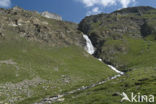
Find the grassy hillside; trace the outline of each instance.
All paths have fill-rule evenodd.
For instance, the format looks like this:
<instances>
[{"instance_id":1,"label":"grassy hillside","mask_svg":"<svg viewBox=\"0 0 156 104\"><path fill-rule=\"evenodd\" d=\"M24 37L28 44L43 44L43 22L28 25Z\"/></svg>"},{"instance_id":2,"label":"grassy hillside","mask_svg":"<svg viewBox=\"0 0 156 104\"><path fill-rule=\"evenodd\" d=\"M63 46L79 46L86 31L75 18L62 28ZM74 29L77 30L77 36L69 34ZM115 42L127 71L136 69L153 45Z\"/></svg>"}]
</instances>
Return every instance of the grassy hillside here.
<instances>
[{"instance_id":1,"label":"grassy hillside","mask_svg":"<svg viewBox=\"0 0 156 104\"><path fill-rule=\"evenodd\" d=\"M154 95L156 100L156 87L155 89L156 83L156 59L155 55L156 47L156 42L150 41L145 41L141 39L126 38L123 42L123 40L110 40L106 42L102 49L106 51L108 52L103 54L107 55L107 58L113 57L111 61L113 63L119 63L115 66L121 65L121 70L126 72L125 75L117 79L108 82L102 85L90 89L83 92L79 92L75 94L65 97L65 101L61 103L55 103L58 104L121 104L121 98L122 98L120 94L122 94L122 92L124 92L130 97L132 92L137 95L139 93L142 95ZM121 45L126 45L126 53L123 53L109 54L110 48L107 47L116 47L120 44ZM133 102L124 101L122 104L130 104ZM140 104L147 104L147 102L144 102Z\"/></svg>"},{"instance_id":2,"label":"grassy hillside","mask_svg":"<svg viewBox=\"0 0 156 104\"><path fill-rule=\"evenodd\" d=\"M99 81L115 75L116 73L108 68L107 66L99 61L95 58L84 51L82 44L78 42L82 38L80 31L76 30L76 28L74 24L43 18L44 21L49 21L49 26L53 25L54 26L58 25L57 30L51 27L47 27L52 30L37 33L43 37L47 34L51 35L51 38L47 38L49 42L44 41L44 39L34 35L36 28L34 30L30 28L33 24L26 24L15 26L7 24L3 24L7 21L2 22L2 18L0 23L4 25L0 28L3 28L0 39L0 99L0 103L5 104L32 104L41 100L46 97L50 96L54 96L70 90L95 83ZM30 37L21 36L21 34L18 30L19 28L23 28L25 33L22 33L23 35L29 31L29 33L34 33L30 35ZM50 34L51 31L58 31L62 31L64 37L60 38L57 34L53 33ZM69 30L60 30L65 28L62 24L67 25L66 29L70 28L72 32L73 31L78 31L78 33L74 32L71 37ZM75 38L78 40L73 43L67 40L70 38L73 42ZM9 18L6 16L0 16L4 18ZM11 20L14 16L16 18L18 17L11 15ZM25 17L19 17L24 19ZM69 34L65 33L69 31ZM59 22L60 24L55 24ZM26 26L29 25L29 28ZM65 42L68 41L69 43Z\"/></svg>"},{"instance_id":3,"label":"grassy hillside","mask_svg":"<svg viewBox=\"0 0 156 104\"><path fill-rule=\"evenodd\" d=\"M151 7L133 7L119 10L109 14L102 14L90 16L83 19L79 25L79 29L88 35L92 41L97 50L94 55L95 57L102 58L105 63L111 64L117 67L117 69L126 72L125 75L117 79L113 80L95 88L93 88L84 92L80 92L76 94L66 97L66 101L61 104L68 104L69 102L73 102L69 104L79 104L77 103L86 104L120 104L121 96L119 95L123 92L127 93L130 97L131 92L134 92L136 94L140 92L143 95L148 95L152 94L152 95L156 96L156 87L155 89L156 81L156 42L156 19L155 21L156 13L156 9ZM122 102L122 104L129 104L129 102ZM143 104L148 104L144 102Z\"/></svg>"},{"instance_id":4,"label":"grassy hillside","mask_svg":"<svg viewBox=\"0 0 156 104\"><path fill-rule=\"evenodd\" d=\"M121 98L119 94L123 92L129 94L132 92L136 93L140 92L142 95L147 94L152 94L156 96L156 88L155 90L156 80L156 38L156 24L155 20L156 14L156 9L149 7L139 7L124 9L108 14L102 14L86 17L79 25L79 30L77 30L77 24L45 18L38 13L24 10L16 7L16 8L6 10L1 8L0 17L0 80L0 103L5 104L31 104L39 102L45 98L53 96L77 89L83 86L87 86L112 77L118 74L112 70L105 64L96 59L101 58L105 63L114 65L116 67L120 70L125 72L125 74L119 78L111 80L101 85L96 86L96 87L65 96L65 100L62 102L56 102L56 104L120 104ZM84 49L86 41L83 38L83 33L86 33L92 41L96 49L94 56L89 55ZM123 104L128 104L128 102L123 102Z\"/></svg>"},{"instance_id":5,"label":"grassy hillside","mask_svg":"<svg viewBox=\"0 0 156 104\"><path fill-rule=\"evenodd\" d=\"M121 69L119 70L125 71L129 71L136 68L141 67L148 67L146 66L155 67L156 65L156 52L155 54L156 48L156 42L154 41L144 41L143 39L139 39L129 38L127 37L122 40L107 40L107 43L106 41L103 47L102 45L102 49L101 49L103 53L99 55L104 59L108 58L110 62L114 63L114 65ZM117 52L112 52L114 51L119 51Z\"/></svg>"},{"instance_id":6,"label":"grassy hillside","mask_svg":"<svg viewBox=\"0 0 156 104\"><path fill-rule=\"evenodd\" d=\"M95 57L102 58L105 62L113 65L117 67L118 67L118 69L127 71L129 70L128 68L135 66L135 67L139 64L148 64L149 66L155 62L156 60L153 56L155 56L154 52L156 48L155 45L156 27L156 19L155 21L156 13L156 9L151 7L131 7L133 8L128 8L119 10L109 14L102 14L90 16L83 19L79 25L79 29L88 35L92 41L97 50L96 51L94 55Z\"/></svg>"},{"instance_id":7,"label":"grassy hillside","mask_svg":"<svg viewBox=\"0 0 156 104\"><path fill-rule=\"evenodd\" d=\"M77 93L66 97L64 102L60 103L54 103L57 104L132 104L132 102L125 101L121 103L121 101L120 103L122 97L119 95L123 92L125 92L130 98L132 91L136 96L139 92L142 95L148 95L146 96L152 95L156 96L156 90L155 88L156 84L155 79L156 81L156 74L155 67L144 67L140 68L137 68L137 69L127 73L127 74L119 78L106 83L106 84L87 90L86 91ZM148 104L146 103L148 102L138 102L141 104ZM133 102L133 104L138 104L134 102ZM148 103L149 104L155 104L153 103Z\"/></svg>"}]
</instances>

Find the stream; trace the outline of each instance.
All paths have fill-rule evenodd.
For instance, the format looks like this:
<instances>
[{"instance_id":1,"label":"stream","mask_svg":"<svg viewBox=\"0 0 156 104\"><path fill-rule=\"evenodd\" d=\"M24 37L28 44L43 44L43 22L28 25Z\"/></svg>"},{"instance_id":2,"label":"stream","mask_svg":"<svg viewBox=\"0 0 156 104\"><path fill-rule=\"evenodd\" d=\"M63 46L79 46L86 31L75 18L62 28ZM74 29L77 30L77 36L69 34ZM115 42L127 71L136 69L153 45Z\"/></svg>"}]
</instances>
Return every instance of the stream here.
<instances>
[{"instance_id":1,"label":"stream","mask_svg":"<svg viewBox=\"0 0 156 104\"><path fill-rule=\"evenodd\" d=\"M114 67L112 65L108 65L108 67L117 73L118 73L118 74L112 77L110 77L102 81L100 81L96 83L92 84L88 86L83 86L77 89L73 90L70 91L62 94L59 94L56 96L49 97L45 98L41 101L37 103L33 103L36 104L51 104L55 102L57 102L64 101L64 97L68 95L73 94L77 92L86 90L90 88L97 87L95 86L101 85L109 81L117 78L121 76L122 75L124 75L124 73L118 70ZM83 37L86 41L86 44L85 49L88 53L92 55L93 53L94 55L95 49L91 41L88 36L84 34ZM102 62L103 62L102 59L97 59Z\"/></svg>"}]
</instances>

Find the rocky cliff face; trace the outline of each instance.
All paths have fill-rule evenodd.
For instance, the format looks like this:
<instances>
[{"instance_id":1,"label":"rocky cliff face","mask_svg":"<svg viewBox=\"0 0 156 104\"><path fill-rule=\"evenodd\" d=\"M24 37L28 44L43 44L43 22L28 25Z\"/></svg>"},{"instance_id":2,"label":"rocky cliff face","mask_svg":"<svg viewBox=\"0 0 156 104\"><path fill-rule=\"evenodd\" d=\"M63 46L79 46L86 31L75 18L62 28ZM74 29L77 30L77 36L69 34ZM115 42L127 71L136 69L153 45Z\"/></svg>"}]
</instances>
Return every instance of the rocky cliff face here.
<instances>
[{"instance_id":1,"label":"rocky cliff face","mask_svg":"<svg viewBox=\"0 0 156 104\"><path fill-rule=\"evenodd\" d=\"M135 7L133 8L128 8L113 12L114 13L106 14L102 14L90 16L83 19L79 25L79 29L85 33L90 34L88 35L93 35L95 32L97 36L98 35L103 36L105 39L110 37L111 38L121 38L123 34L124 35L134 37L141 37L145 35L146 32L139 31L142 30L145 26L150 25L149 21L150 22L156 18L153 17L156 13L155 14L156 9L155 9L151 7ZM148 15L149 17L149 18L147 17ZM148 33L146 34L147 36L148 34Z\"/></svg>"},{"instance_id":2,"label":"rocky cliff face","mask_svg":"<svg viewBox=\"0 0 156 104\"><path fill-rule=\"evenodd\" d=\"M0 12L0 38L3 39L8 39L7 32L13 32L18 36L22 38L24 38L28 40L41 42L48 43L48 45L55 46L59 46L76 45L82 47L85 45L85 41L83 38L82 32L78 31L77 28L77 24L69 22L59 21L58 21L54 19L50 19L43 17L38 13L24 10L18 7L14 7L13 9L7 9L9 10L3 9L1 9ZM58 17L57 19L60 17L56 16L52 15L54 14L49 14L50 18L54 18Z\"/></svg>"},{"instance_id":3,"label":"rocky cliff face","mask_svg":"<svg viewBox=\"0 0 156 104\"><path fill-rule=\"evenodd\" d=\"M47 12L47 11L43 12L42 11L41 15L47 18L49 18L58 20L62 21L62 17L56 14Z\"/></svg>"},{"instance_id":4,"label":"rocky cliff face","mask_svg":"<svg viewBox=\"0 0 156 104\"><path fill-rule=\"evenodd\" d=\"M132 39L136 40L137 39L148 40L152 41L156 39L156 9L151 7L131 7L133 8L128 8L119 10L109 14L103 14L95 15L87 17L81 21L79 25L79 29L89 36L97 50L96 51L94 55L99 58L101 58L107 63L113 64L118 67L125 67L125 65L121 65L118 60L114 60L118 53L119 54L128 54L129 50L130 50L128 46L126 46L126 44L128 45L128 39ZM115 43L114 45L112 44Z\"/></svg>"}]
</instances>

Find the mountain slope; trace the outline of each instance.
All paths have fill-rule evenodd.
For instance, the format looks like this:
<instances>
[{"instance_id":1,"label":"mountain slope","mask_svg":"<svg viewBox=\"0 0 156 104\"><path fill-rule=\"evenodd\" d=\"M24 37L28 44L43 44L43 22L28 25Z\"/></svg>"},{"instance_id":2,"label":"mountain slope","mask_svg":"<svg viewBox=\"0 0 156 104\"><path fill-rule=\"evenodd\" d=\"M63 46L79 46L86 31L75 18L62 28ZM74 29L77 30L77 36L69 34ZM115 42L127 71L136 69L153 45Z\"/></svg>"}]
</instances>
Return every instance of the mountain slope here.
<instances>
[{"instance_id":1,"label":"mountain slope","mask_svg":"<svg viewBox=\"0 0 156 104\"><path fill-rule=\"evenodd\" d=\"M111 64L115 66L119 69L125 71L130 70L132 66L136 66L139 64L148 63L149 65L147 66L153 65L156 60L153 56L155 56L154 50L155 52L156 21L155 16L156 18L156 9L151 7L131 7L133 8L128 8L119 10L109 14L102 14L90 16L83 19L79 25L79 30L83 31L85 33L89 36L97 50L96 51L94 55L96 57L101 58L107 63ZM149 64L149 60L153 63Z\"/></svg>"},{"instance_id":2,"label":"mountain slope","mask_svg":"<svg viewBox=\"0 0 156 104\"><path fill-rule=\"evenodd\" d=\"M127 8L108 14L101 14L87 17L80 22L79 26L73 23L46 18L35 12L27 11L17 7L7 10L5 9L0 9L0 80L0 103L13 104L32 104L43 101L46 98L55 98L60 95L80 88L85 88L85 86L95 86L84 90L79 90L64 97L58 102L54 102L57 104L120 104L121 99L120 94L123 92L130 94L131 92L144 94L147 95L151 94L155 96L156 88L155 90L156 80L156 40L156 9L151 7L139 7ZM87 46L86 42L91 43L89 39L90 38L96 50L93 56L87 53L84 49ZM119 75L108 67L105 63L116 66L118 70L126 72L120 78ZM87 42L83 37L84 33L90 37L86 37ZM124 104L128 104L130 102L121 102ZM93 47L90 47L92 55ZM102 63L98 60L104 61ZM96 84L101 83L103 84Z\"/></svg>"},{"instance_id":3,"label":"mountain slope","mask_svg":"<svg viewBox=\"0 0 156 104\"><path fill-rule=\"evenodd\" d=\"M82 35L83 33L77 30L77 24L62 21L58 21L53 19L48 19L43 17L39 14L35 12L27 11L16 7L8 10L1 9L0 16L1 17L0 22L0 80L0 103L13 104L32 104L41 100L46 97L50 96L54 96L61 93L77 88L95 83L99 81L115 75L116 73L109 68L106 64L101 63L95 58L87 53L84 49L86 42Z\"/></svg>"},{"instance_id":4,"label":"mountain slope","mask_svg":"<svg viewBox=\"0 0 156 104\"><path fill-rule=\"evenodd\" d=\"M135 96L136 94L137 96L139 92L141 97L141 95L147 95L149 98L149 95L153 95L156 96L156 87L155 89L156 82L155 84L156 77L156 73L155 69L151 68L138 68L137 70L129 72L126 75L122 76L121 77L110 81L104 84L88 90L81 92L76 93L69 96L65 97L66 100L63 102L61 104L122 104L129 104L136 103L146 104L151 102L145 100L142 102L133 102L125 101L121 102L122 97L121 96L122 92L126 93L130 99L131 101L131 97L130 97L132 92L133 92ZM138 101L138 96L136 98L137 101ZM56 104L60 104L61 103L54 103ZM154 104L154 102L153 102L150 104Z\"/></svg>"},{"instance_id":5,"label":"mountain slope","mask_svg":"<svg viewBox=\"0 0 156 104\"><path fill-rule=\"evenodd\" d=\"M155 54L156 48L156 43L155 39L156 33L155 34L156 18L155 20L156 14L156 9L149 7L134 7L132 8L128 8L117 11L110 14L101 14L87 17L81 21L79 25L79 29L89 36L93 43L96 49L95 57L100 58L106 63L116 66L118 70L125 71L125 74L119 78L111 80L106 83L87 90L76 93L65 97L66 100L60 104L122 104L130 104L135 102L131 102L127 101L121 102L122 97L121 95L123 92L127 94L130 99L131 92L137 95L153 95L155 100L156 92L156 87L155 89L156 81L156 52ZM148 101L138 102L144 104L150 103Z\"/></svg>"},{"instance_id":6,"label":"mountain slope","mask_svg":"<svg viewBox=\"0 0 156 104\"><path fill-rule=\"evenodd\" d=\"M85 45L85 38L84 40L81 32L77 30L77 25L73 23L69 22L59 21L52 19L46 18L40 15L39 13L35 12L27 11L18 7L14 7L13 9L5 10L6 9L1 9L0 16L1 18L0 23L1 25L0 30L1 38L3 39L7 38L7 32L16 32L18 35L19 36L24 38L28 40L37 41L41 42L42 43L48 43L48 45L56 46L57 47L61 46L74 45L82 47L86 46ZM17 36L16 34L14 37Z\"/></svg>"}]
</instances>

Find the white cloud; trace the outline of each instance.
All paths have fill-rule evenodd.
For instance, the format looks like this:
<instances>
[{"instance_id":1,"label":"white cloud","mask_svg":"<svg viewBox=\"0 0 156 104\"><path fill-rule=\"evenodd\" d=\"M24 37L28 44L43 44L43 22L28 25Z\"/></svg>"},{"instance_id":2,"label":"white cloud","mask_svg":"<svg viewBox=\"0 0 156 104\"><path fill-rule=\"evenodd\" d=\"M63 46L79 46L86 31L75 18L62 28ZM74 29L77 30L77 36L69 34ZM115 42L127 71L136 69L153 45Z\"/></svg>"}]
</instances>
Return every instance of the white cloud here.
<instances>
[{"instance_id":1,"label":"white cloud","mask_svg":"<svg viewBox=\"0 0 156 104\"><path fill-rule=\"evenodd\" d=\"M121 6L125 8L132 2L134 2L134 0L120 0L120 3L123 5Z\"/></svg>"},{"instance_id":2,"label":"white cloud","mask_svg":"<svg viewBox=\"0 0 156 104\"><path fill-rule=\"evenodd\" d=\"M98 8L100 7L94 7L92 10L87 12L87 16L94 14L97 14L101 12L102 11Z\"/></svg>"},{"instance_id":3,"label":"white cloud","mask_svg":"<svg viewBox=\"0 0 156 104\"><path fill-rule=\"evenodd\" d=\"M86 7L86 8L90 10L87 12L87 16L94 14L102 13L100 12L102 11L104 7L117 6L121 5L123 7L121 8L126 8L127 7L131 4L133 3L134 4L136 0L75 0L80 2L83 3Z\"/></svg>"},{"instance_id":4,"label":"white cloud","mask_svg":"<svg viewBox=\"0 0 156 104\"><path fill-rule=\"evenodd\" d=\"M0 0L0 7L10 7L11 3L11 0Z\"/></svg>"},{"instance_id":5,"label":"white cloud","mask_svg":"<svg viewBox=\"0 0 156 104\"><path fill-rule=\"evenodd\" d=\"M95 9L94 7L92 11L96 13L99 12L99 8L97 7L95 7Z\"/></svg>"},{"instance_id":6,"label":"white cloud","mask_svg":"<svg viewBox=\"0 0 156 104\"><path fill-rule=\"evenodd\" d=\"M83 3L83 5L84 3L86 7L91 7L96 5L100 5L104 7L111 6L118 4L122 5L123 8L125 8L131 3L136 1L134 0L77 0Z\"/></svg>"}]
</instances>

